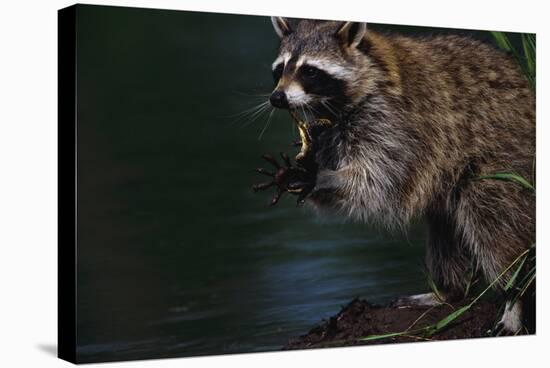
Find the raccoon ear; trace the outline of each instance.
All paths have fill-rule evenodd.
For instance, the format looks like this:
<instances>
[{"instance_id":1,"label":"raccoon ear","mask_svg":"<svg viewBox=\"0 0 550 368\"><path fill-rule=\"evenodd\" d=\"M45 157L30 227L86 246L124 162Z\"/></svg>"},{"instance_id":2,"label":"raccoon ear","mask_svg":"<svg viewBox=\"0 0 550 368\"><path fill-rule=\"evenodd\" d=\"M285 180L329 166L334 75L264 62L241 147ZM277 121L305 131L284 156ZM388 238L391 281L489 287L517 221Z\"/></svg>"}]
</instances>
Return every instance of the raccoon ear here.
<instances>
[{"instance_id":1,"label":"raccoon ear","mask_svg":"<svg viewBox=\"0 0 550 368\"><path fill-rule=\"evenodd\" d=\"M271 17L271 20L276 33L282 39L285 35L286 36L292 32L292 30L287 19L282 17Z\"/></svg>"},{"instance_id":2,"label":"raccoon ear","mask_svg":"<svg viewBox=\"0 0 550 368\"><path fill-rule=\"evenodd\" d=\"M367 24L362 22L345 22L337 29L336 35L339 39L341 43L347 47L356 47L360 44L366 32L367 28Z\"/></svg>"}]
</instances>

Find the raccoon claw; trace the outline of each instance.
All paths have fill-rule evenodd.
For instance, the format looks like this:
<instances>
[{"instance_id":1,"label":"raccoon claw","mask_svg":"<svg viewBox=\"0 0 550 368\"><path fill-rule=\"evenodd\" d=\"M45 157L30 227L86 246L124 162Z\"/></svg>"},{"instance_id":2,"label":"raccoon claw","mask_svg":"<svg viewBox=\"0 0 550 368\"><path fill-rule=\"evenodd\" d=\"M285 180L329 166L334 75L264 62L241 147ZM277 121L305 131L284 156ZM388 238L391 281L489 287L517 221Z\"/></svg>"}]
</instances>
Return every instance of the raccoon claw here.
<instances>
[{"instance_id":1,"label":"raccoon claw","mask_svg":"<svg viewBox=\"0 0 550 368\"><path fill-rule=\"evenodd\" d=\"M284 192L282 190L278 189L275 193L269 205L270 207L276 205Z\"/></svg>"},{"instance_id":2,"label":"raccoon claw","mask_svg":"<svg viewBox=\"0 0 550 368\"><path fill-rule=\"evenodd\" d=\"M280 154L287 168L290 168L292 165L289 157L286 153L282 152Z\"/></svg>"},{"instance_id":3,"label":"raccoon claw","mask_svg":"<svg viewBox=\"0 0 550 368\"><path fill-rule=\"evenodd\" d=\"M307 196L312 191L314 184L309 183L309 174L304 168L297 166L293 166L290 157L285 153L280 152L280 155L283 162L284 166L279 163L273 156L267 154L262 156L267 161L277 170L274 173L263 168L258 168L255 170L257 173L271 177L271 181L266 182L254 185L252 190L257 191L268 189L273 186L277 187L274 195L270 203L270 206L276 205L285 192L287 192L298 195L298 206L304 203Z\"/></svg>"},{"instance_id":4,"label":"raccoon claw","mask_svg":"<svg viewBox=\"0 0 550 368\"><path fill-rule=\"evenodd\" d=\"M298 207L303 206L307 197L311 191L312 190L303 190L302 192L298 194L297 205Z\"/></svg>"},{"instance_id":5,"label":"raccoon claw","mask_svg":"<svg viewBox=\"0 0 550 368\"><path fill-rule=\"evenodd\" d=\"M288 191L296 192L301 191L310 184L300 181L295 181L297 182L289 183L288 186Z\"/></svg>"},{"instance_id":6,"label":"raccoon claw","mask_svg":"<svg viewBox=\"0 0 550 368\"><path fill-rule=\"evenodd\" d=\"M275 174L263 168L257 168L256 171L257 172L264 175L268 176L273 177Z\"/></svg>"},{"instance_id":7,"label":"raccoon claw","mask_svg":"<svg viewBox=\"0 0 550 368\"><path fill-rule=\"evenodd\" d=\"M268 154L265 154L261 157L263 158L270 163L277 169L280 169L281 167L277 160L272 156Z\"/></svg>"},{"instance_id":8,"label":"raccoon claw","mask_svg":"<svg viewBox=\"0 0 550 368\"><path fill-rule=\"evenodd\" d=\"M253 190L256 192L260 190L264 190L276 184L272 181L270 182L266 182L258 184L253 185Z\"/></svg>"}]
</instances>

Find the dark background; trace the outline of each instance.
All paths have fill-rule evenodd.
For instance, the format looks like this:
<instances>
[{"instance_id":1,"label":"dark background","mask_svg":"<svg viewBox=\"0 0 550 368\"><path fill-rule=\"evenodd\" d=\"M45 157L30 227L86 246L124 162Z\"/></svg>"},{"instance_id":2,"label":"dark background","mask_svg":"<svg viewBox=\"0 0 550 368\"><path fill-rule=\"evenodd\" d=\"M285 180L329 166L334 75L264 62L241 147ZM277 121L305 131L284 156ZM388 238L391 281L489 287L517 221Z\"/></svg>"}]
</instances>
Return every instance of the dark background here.
<instances>
[{"instance_id":1,"label":"dark background","mask_svg":"<svg viewBox=\"0 0 550 368\"><path fill-rule=\"evenodd\" d=\"M332 315L356 295L379 303L399 295L428 291L422 269L422 225L413 226L409 235L392 236L360 224L347 224L332 218L318 218L308 209L296 208L293 198L284 198L276 208L267 208L269 193L253 194L250 185L263 179L251 169L263 165L260 154L284 150L295 155L290 143L298 137L292 122L284 112L275 113L267 130L267 112L253 123L235 115L265 100L272 87L270 66L276 55L278 41L268 17L230 15L81 5L77 6L77 125L78 147L77 352L79 362L279 350L289 337L304 333L317 322ZM489 41L489 33L369 24L370 29L418 34L459 33Z\"/></svg>"}]
</instances>

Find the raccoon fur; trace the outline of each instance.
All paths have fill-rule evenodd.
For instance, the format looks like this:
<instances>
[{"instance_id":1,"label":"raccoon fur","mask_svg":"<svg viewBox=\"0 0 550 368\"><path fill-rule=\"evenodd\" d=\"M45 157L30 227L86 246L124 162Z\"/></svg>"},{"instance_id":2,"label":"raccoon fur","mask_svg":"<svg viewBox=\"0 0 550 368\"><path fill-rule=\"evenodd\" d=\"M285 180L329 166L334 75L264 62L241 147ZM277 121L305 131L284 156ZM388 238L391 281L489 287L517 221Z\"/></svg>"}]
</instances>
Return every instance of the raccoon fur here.
<instances>
[{"instance_id":1,"label":"raccoon fur","mask_svg":"<svg viewBox=\"0 0 550 368\"><path fill-rule=\"evenodd\" d=\"M414 217L424 217L429 227L425 263L430 276L450 300L464 293L467 271L473 263L490 283L520 254L535 242L535 195L515 183L493 180L478 180L481 176L502 172L515 173L529 179L533 176L535 153L535 97L515 60L505 53L479 41L457 36L438 36L419 38L382 34L369 30L365 23L303 20L273 17L272 22L281 41L278 55L273 64L273 73L277 85L271 96L271 102L275 107L288 109L306 122L324 117L336 123L320 136L315 158L319 166L315 187L306 200L313 206L338 212L354 220L376 223L393 230L404 230ZM504 323L508 329L516 329L521 313L513 313L513 321Z\"/></svg>"}]
</instances>

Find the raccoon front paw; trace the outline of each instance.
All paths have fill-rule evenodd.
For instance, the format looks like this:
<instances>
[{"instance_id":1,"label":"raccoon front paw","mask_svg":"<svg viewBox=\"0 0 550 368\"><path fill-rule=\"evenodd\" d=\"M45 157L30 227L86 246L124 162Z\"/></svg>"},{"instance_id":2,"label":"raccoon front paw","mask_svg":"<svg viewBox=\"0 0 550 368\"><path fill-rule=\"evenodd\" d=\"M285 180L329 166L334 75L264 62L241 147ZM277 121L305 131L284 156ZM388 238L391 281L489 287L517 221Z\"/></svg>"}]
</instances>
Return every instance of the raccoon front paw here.
<instances>
[{"instance_id":1,"label":"raccoon front paw","mask_svg":"<svg viewBox=\"0 0 550 368\"><path fill-rule=\"evenodd\" d=\"M258 173L272 177L271 181L266 182L254 185L253 188L254 191L264 190L273 186L277 187L275 193L270 203L270 206L277 204L282 195L286 192L298 195L297 204L302 205L307 197L311 192L315 185L314 175L304 168L299 166L293 166L288 155L284 153L280 153L281 157L285 165L281 165L273 156L267 154L262 156L267 161L277 170L274 173L262 168L255 169Z\"/></svg>"},{"instance_id":2,"label":"raccoon front paw","mask_svg":"<svg viewBox=\"0 0 550 368\"><path fill-rule=\"evenodd\" d=\"M429 293L419 294L400 297L390 302L390 307L399 308L417 306L425 307L429 307L439 305L443 303L435 293L431 292Z\"/></svg>"}]
</instances>

